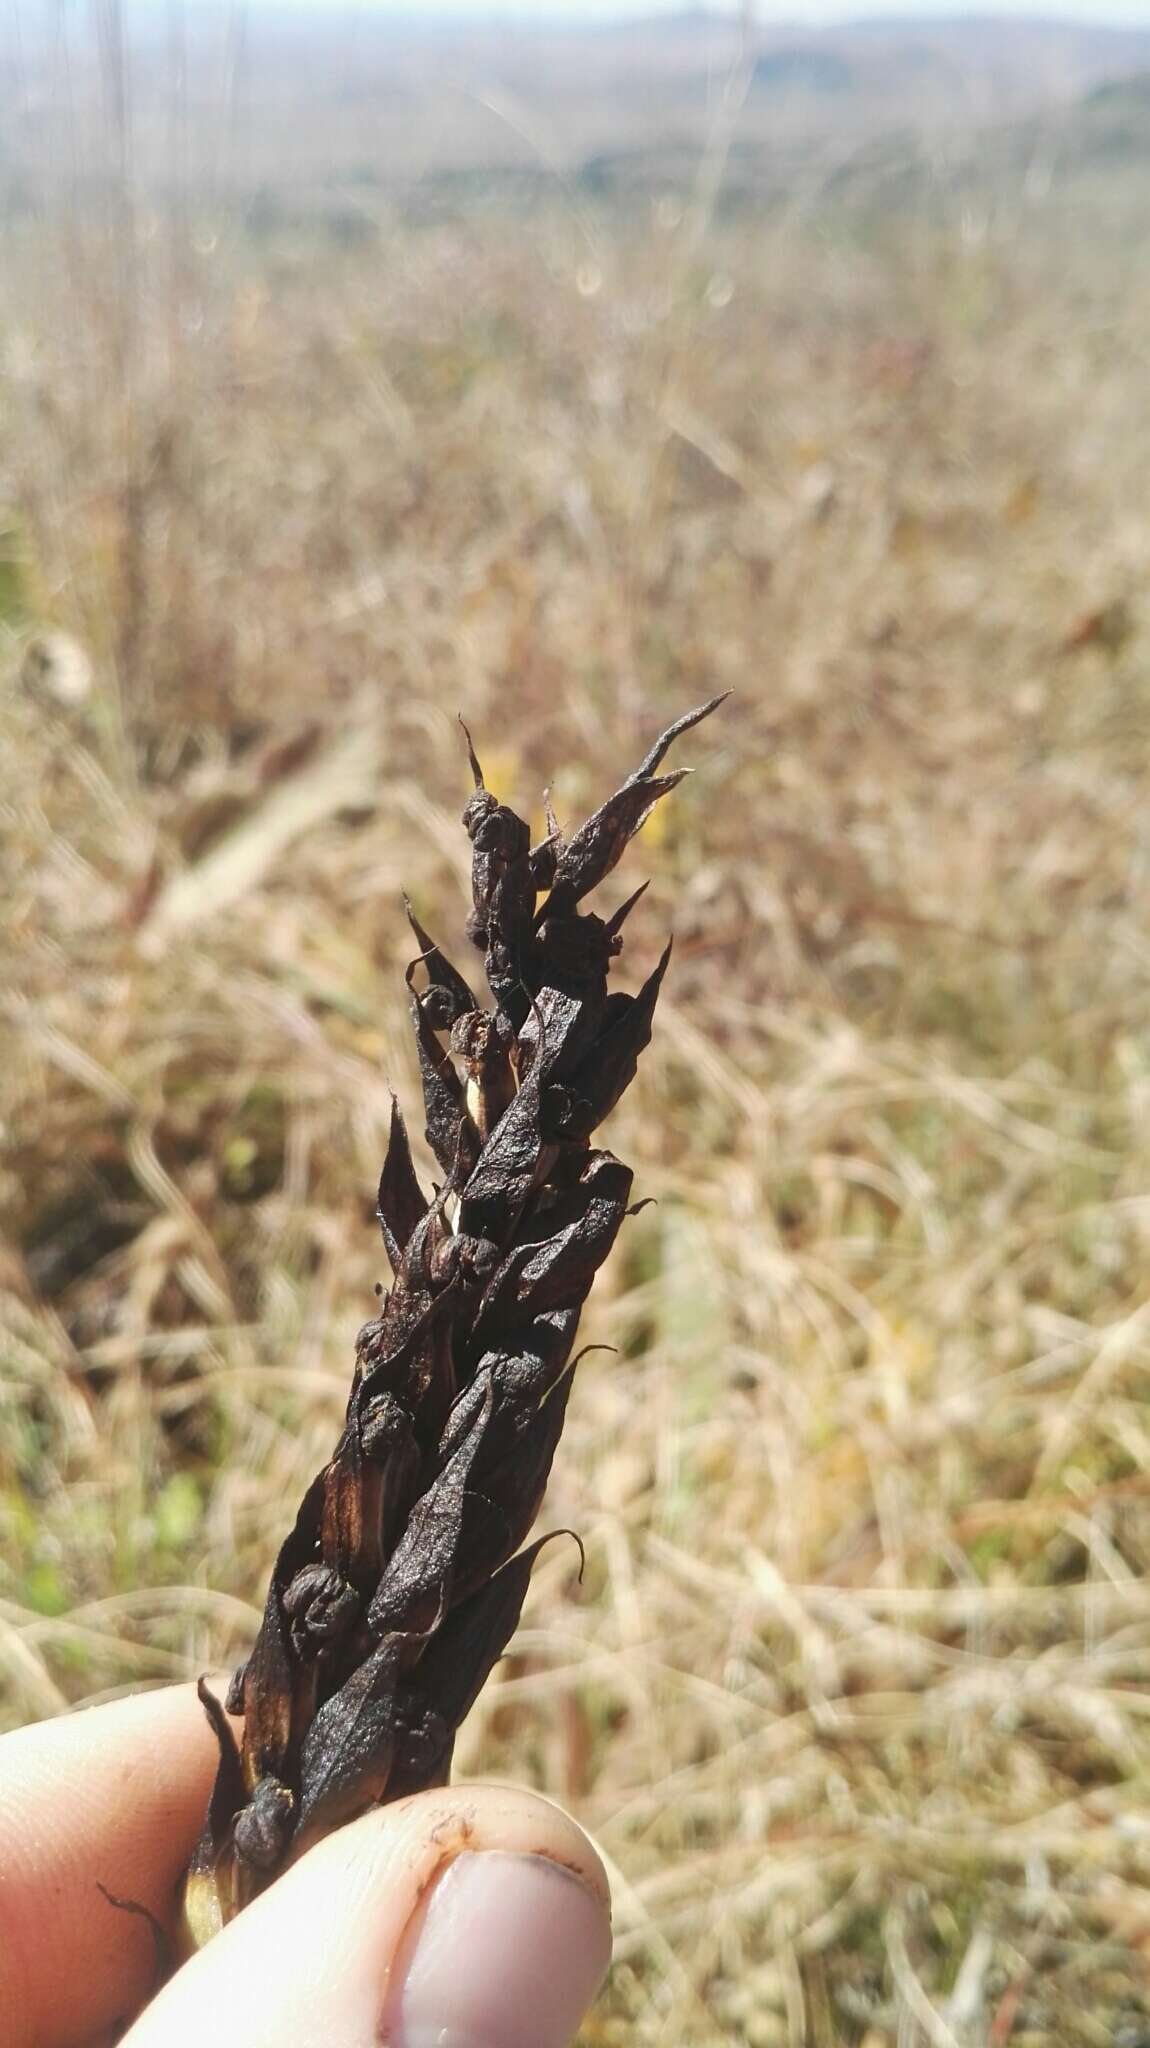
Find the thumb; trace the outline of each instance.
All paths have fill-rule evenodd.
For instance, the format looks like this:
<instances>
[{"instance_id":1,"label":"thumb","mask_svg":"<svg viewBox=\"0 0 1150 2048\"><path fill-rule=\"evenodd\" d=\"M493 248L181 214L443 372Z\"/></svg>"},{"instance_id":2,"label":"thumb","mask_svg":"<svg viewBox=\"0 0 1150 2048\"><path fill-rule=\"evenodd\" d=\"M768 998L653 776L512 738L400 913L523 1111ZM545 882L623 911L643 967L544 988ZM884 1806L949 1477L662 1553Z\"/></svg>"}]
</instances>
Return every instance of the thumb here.
<instances>
[{"instance_id":1,"label":"thumb","mask_svg":"<svg viewBox=\"0 0 1150 2048\"><path fill-rule=\"evenodd\" d=\"M421 1794L373 1812L316 1845L177 1973L128 2033L122 2048L200 2048L208 2037L218 2048L371 2048L567 2048L606 1974L611 1948L609 1897L603 1866L585 1835L565 1814L535 1794L489 1786L469 1786Z\"/></svg>"}]
</instances>

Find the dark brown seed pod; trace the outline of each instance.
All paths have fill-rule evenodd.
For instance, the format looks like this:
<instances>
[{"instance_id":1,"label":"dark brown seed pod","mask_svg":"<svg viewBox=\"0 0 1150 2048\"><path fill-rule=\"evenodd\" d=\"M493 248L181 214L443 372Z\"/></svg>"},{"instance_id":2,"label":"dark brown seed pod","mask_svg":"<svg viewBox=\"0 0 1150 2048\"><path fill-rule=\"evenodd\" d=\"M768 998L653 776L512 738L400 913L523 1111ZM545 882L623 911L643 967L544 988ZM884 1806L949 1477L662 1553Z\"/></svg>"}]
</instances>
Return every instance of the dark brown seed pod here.
<instances>
[{"instance_id":1,"label":"dark brown seed pod","mask_svg":"<svg viewBox=\"0 0 1150 2048\"><path fill-rule=\"evenodd\" d=\"M574 1377L573 1347L582 1306L630 1207L632 1171L589 1140L630 1083L649 1035L670 946L636 996L608 992L608 974L639 889L606 921L580 908L656 804L686 772L657 773L672 741L718 707L716 697L666 728L635 772L586 822L565 838L548 807L548 838L532 851L528 826L488 791L469 733L466 740L475 788L462 817L473 847L469 936L482 955L494 1007L481 1010L466 981L406 905L419 953L407 973L429 1145L444 1178L430 1198L420 1185L397 1102L378 1190L378 1217L394 1280L380 1313L361 1329L344 1427L331 1459L309 1487L273 1570L257 1641L228 1693L228 1712L244 1714L242 1737L201 1687L221 1756L215 1785L185 1889L185 1943L200 1946L316 1839L375 1804L447 1780L455 1732L515 1629L540 1542L522 1548L542 1501Z\"/></svg>"}]
</instances>

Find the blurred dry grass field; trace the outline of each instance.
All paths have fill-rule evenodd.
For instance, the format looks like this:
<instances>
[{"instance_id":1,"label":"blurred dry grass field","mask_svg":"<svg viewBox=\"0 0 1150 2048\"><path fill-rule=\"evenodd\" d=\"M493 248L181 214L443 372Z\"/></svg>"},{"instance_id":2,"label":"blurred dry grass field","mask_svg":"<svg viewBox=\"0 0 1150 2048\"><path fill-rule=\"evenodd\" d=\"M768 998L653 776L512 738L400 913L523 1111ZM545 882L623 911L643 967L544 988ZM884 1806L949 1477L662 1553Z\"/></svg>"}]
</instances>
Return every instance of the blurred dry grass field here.
<instances>
[{"instance_id":1,"label":"blurred dry grass field","mask_svg":"<svg viewBox=\"0 0 1150 2048\"><path fill-rule=\"evenodd\" d=\"M562 1545L545 1553L518 1640L470 1720L459 1764L544 1786L596 1831L615 1878L619 1963L587 2044L744 2041L750 2047L1150 2043L1150 1446L1147 627L1138 605L1150 554L1147 246L1100 202L971 194L887 224L793 211L718 223L678 200L612 219L583 205L382 232L355 250L213 237L192 219L17 224L8 237L0 403L3 1056L0 1066L0 1711L5 1725L240 1657L287 1513L334 1438L358 1327L384 1265L371 1214L393 1082L410 1111L418 1096L403 1007L403 887L446 943L464 919L462 711L497 786L571 821L666 718L720 687L737 696L683 751L699 771L641 840L620 889L651 873L647 942L673 925L677 949L653 1045L611 1138L658 1202L630 1224L583 1331L617 1350L582 1364L546 1514L587 1543L583 1585Z\"/></svg>"}]
</instances>

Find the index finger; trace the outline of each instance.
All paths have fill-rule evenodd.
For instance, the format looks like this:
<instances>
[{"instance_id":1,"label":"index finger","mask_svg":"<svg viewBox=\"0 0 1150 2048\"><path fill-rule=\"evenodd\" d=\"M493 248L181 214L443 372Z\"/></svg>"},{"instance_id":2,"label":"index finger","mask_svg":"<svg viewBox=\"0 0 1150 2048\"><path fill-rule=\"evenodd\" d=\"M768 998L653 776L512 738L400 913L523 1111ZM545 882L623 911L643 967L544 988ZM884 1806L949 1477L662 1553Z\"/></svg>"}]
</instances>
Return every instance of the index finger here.
<instances>
[{"instance_id":1,"label":"index finger","mask_svg":"<svg viewBox=\"0 0 1150 2048\"><path fill-rule=\"evenodd\" d=\"M0 2008L5 2017L6 2048L73 2048L135 2014L153 1987L156 1951L146 1919L114 1907L99 1889L147 1908L169 1933L173 1927L178 1886L201 1829L216 1766L216 1744L193 1686L177 1686L71 1714L0 1738Z\"/></svg>"}]
</instances>

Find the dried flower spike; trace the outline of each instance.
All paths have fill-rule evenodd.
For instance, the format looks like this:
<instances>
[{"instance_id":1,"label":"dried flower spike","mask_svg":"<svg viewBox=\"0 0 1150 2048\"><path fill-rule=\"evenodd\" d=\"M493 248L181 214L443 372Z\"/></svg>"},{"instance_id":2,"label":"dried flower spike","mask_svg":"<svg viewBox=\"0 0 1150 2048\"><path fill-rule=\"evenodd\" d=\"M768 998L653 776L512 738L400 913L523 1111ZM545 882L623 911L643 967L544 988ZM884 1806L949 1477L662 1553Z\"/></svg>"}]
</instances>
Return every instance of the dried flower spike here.
<instances>
[{"instance_id":1,"label":"dried flower spike","mask_svg":"<svg viewBox=\"0 0 1150 2048\"><path fill-rule=\"evenodd\" d=\"M566 840L548 809L549 836L533 849L527 825L488 790L469 733L467 746L475 787L462 816L473 847L470 939L481 954L494 1005L486 1010L407 905L418 953L407 975L424 1098L427 1141L444 1177L429 1196L419 1184L400 1107L394 1103L377 1209L394 1281L380 1314L361 1329L345 1423L332 1458L308 1489L272 1573L262 1625L247 1663L233 1678L227 1708L245 1717L241 1745L220 1707L200 1688L221 1753L209 1811L184 1890L186 1939L198 1947L316 1839L376 1803L447 1781L456 1731L515 1629L540 1541L521 1549L541 1504L571 1388L574 1340L583 1302L628 1210L632 1171L588 1140L628 1086L647 1041L670 947L637 995L608 992L608 972L640 889L607 921L581 908L653 808L686 772L657 773L671 742L717 708L718 696L670 725L621 788Z\"/></svg>"}]
</instances>

